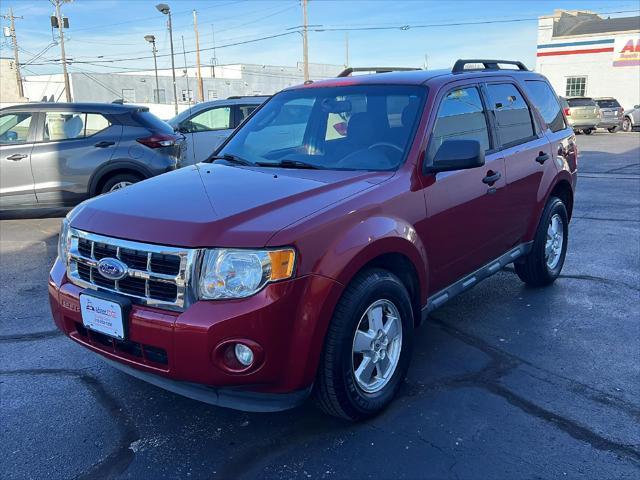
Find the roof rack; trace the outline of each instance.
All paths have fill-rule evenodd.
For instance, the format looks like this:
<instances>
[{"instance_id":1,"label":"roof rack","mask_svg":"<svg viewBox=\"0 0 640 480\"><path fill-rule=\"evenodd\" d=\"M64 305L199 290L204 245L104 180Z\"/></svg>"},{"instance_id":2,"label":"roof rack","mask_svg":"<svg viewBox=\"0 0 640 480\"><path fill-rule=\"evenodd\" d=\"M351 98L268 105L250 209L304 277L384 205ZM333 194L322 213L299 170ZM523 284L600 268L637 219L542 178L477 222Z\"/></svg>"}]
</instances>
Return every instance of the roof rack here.
<instances>
[{"instance_id":1,"label":"roof rack","mask_svg":"<svg viewBox=\"0 0 640 480\"><path fill-rule=\"evenodd\" d=\"M500 66L500 64L505 65L512 65L517 66L519 71L528 71L528 69L521 61L499 60L477 59L460 59L455 62L451 73L458 73L477 70L503 70ZM476 68L464 69L467 64L482 64L484 68Z\"/></svg>"},{"instance_id":2,"label":"roof rack","mask_svg":"<svg viewBox=\"0 0 640 480\"><path fill-rule=\"evenodd\" d=\"M355 72L362 72L383 73L387 73L397 71L412 71L421 70L420 68L410 67L348 67L338 74L337 77L346 77L351 75Z\"/></svg>"}]
</instances>

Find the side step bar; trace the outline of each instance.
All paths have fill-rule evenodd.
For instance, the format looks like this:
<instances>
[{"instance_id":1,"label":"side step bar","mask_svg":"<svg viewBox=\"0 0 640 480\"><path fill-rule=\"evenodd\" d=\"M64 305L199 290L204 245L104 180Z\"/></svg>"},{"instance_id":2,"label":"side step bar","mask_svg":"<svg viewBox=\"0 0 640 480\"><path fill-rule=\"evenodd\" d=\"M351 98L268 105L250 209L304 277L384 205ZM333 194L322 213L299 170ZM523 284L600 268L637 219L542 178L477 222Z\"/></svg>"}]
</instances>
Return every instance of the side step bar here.
<instances>
[{"instance_id":1,"label":"side step bar","mask_svg":"<svg viewBox=\"0 0 640 480\"><path fill-rule=\"evenodd\" d=\"M445 303L452 298L474 286L481 281L496 273L502 269L508 264L529 253L534 242L528 242L518 245L501 256L485 265L474 272L462 278L431 296L427 299L427 303L422 310L422 320L424 321L431 312Z\"/></svg>"}]
</instances>

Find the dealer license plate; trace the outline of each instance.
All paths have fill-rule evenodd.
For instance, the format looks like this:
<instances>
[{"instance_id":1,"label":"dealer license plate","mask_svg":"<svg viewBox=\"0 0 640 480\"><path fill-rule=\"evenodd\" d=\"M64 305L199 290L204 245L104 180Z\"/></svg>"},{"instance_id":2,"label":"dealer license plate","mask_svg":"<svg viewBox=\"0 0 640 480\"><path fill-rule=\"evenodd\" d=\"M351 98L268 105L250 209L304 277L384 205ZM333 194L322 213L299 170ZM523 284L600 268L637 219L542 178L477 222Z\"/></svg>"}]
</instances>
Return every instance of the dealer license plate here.
<instances>
[{"instance_id":1,"label":"dealer license plate","mask_svg":"<svg viewBox=\"0 0 640 480\"><path fill-rule=\"evenodd\" d=\"M123 340L125 337L122 306L114 301L98 298L91 295L80 294L80 301L82 320L85 327L94 331L119 339Z\"/></svg>"}]
</instances>

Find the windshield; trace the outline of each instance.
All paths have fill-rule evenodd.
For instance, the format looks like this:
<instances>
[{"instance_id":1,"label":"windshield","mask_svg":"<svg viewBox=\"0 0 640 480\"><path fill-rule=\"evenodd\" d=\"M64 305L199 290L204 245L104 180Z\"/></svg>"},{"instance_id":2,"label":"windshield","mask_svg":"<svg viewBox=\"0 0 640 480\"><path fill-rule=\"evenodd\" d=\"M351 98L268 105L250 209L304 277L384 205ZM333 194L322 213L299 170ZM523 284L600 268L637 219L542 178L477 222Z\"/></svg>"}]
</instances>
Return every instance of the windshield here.
<instances>
[{"instance_id":1,"label":"windshield","mask_svg":"<svg viewBox=\"0 0 640 480\"><path fill-rule=\"evenodd\" d=\"M255 164L332 169L347 170L394 170L403 162L413 136L426 88L414 86L369 85L357 86L297 89L279 93L260 109L231 139L217 155L224 156L233 156Z\"/></svg>"}]
</instances>

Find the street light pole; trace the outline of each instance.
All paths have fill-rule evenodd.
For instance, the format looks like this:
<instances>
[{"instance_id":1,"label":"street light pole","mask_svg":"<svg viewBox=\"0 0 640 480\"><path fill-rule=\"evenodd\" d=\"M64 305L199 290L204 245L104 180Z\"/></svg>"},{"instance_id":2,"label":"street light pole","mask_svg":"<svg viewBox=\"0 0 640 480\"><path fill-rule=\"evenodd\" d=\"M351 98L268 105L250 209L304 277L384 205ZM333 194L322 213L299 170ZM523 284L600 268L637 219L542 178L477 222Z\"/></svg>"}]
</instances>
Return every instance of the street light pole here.
<instances>
[{"instance_id":1,"label":"street light pole","mask_svg":"<svg viewBox=\"0 0 640 480\"><path fill-rule=\"evenodd\" d=\"M155 103L159 103L160 98L159 93L160 89L159 88L158 72L157 67L157 50L155 40L155 35L145 35L145 40L152 44L152 50L154 61L155 82L156 86L156 93L154 96Z\"/></svg>"},{"instance_id":2,"label":"street light pole","mask_svg":"<svg viewBox=\"0 0 640 480\"><path fill-rule=\"evenodd\" d=\"M305 82L309 80L309 73L308 50L308 31L307 8L307 0L302 0L303 18L303 53L304 75L304 80Z\"/></svg>"},{"instance_id":3,"label":"street light pole","mask_svg":"<svg viewBox=\"0 0 640 480\"><path fill-rule=\"evenodd\" d=\"M61 13L61 3L65 0L55 0L56 15L60 37L61 55L61 59L63 66L63 72L65 88L66 98L67 102L72 102L71 92L70 85L67 68L67 64L65 51L64 44L64 28L63 19Z\"/></svg>"},{"instance_id":4,"label":"street light pole","mask_svg":"<svg viewBox=\"0 0 640 480\"><path fill-rule=\"evenodd\" d=\"M174 99L174 106L175 114L178 115L178 102L176 82L175 68L174 55L174 50L172 28L172 19L169 5L163 3L156 5L156 9L162 13L168 16L168 25L170 40L172 75L173 87Z\"/></svg>"}]
</instances>

